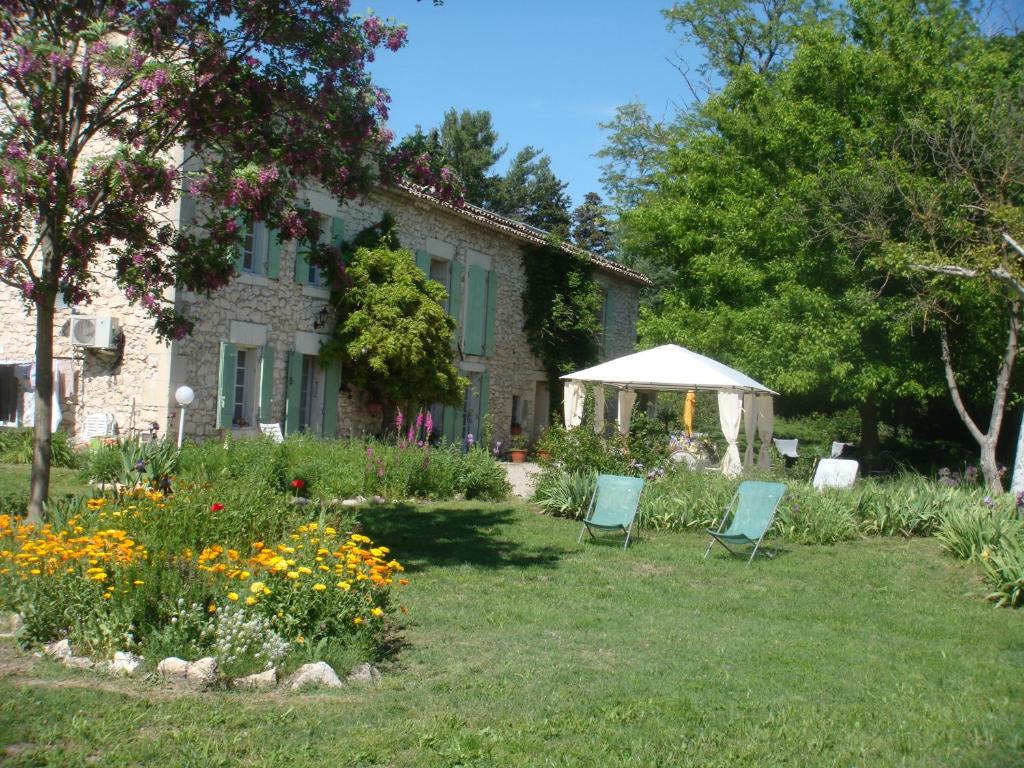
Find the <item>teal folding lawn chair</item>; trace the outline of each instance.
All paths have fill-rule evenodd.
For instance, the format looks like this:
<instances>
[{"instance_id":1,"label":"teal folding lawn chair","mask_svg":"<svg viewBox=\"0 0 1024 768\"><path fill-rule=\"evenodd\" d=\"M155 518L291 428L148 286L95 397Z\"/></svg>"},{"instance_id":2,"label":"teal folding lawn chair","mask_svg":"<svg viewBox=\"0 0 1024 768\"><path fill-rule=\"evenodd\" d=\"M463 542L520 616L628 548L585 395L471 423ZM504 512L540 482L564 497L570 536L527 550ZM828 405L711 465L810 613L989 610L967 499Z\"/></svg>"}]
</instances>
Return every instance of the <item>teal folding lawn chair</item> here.
<instances>
[{"instance_id":1,"label":"teal folding lawn chair","mask_svg":"<svg viewBox=\"0 0 1024 768\"><path fill-rule=\"evenodd\" d=\"M732 554L744 554L740 549L753 545L748 565L755 557L765 535L773 523L778 505L786 490L785 484L756 481L745 481L740 485L725 512L717 530L705 529L712 536L703 559L706 559L716 541L720 543ZM729 528L725 530L726 521L730 519L730 512L732 512ZM769 557L773 557L774 553L763 551Z\"/></svg>"},{"instance_id":2,"label":"teal folding lawn chair","mask_svg":"<svg viewBox=\"0 0 1024 768\"><path fill-rule=\"evenodd\" d=\"M602 474L598 476L596 491L591 500L578 541L582 542L584 533L589 533L592 538L596 538L594 530L611 532L620 531L625 534L624 550L628 547L641 493L644 485L644 480L640 478Z\"/></svg>"}]
</instances>

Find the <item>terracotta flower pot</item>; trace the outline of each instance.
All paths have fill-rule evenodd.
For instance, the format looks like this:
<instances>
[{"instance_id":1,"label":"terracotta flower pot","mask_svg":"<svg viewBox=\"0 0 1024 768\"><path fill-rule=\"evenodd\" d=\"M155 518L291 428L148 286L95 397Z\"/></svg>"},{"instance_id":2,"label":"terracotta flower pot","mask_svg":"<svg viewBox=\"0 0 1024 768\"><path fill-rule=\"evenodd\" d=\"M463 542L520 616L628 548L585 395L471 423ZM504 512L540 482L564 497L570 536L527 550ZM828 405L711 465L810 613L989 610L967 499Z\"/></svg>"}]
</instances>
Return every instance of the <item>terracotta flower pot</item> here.
<instances>
[{"instance_id":1,"label":"terracotta flower pot","mask_svg":"<svg viewBox=\"0 0 1024 768\"><path fill-rule=\"evenodd\" d=\"M509 453L512 463L523 463L527 457L528 451L525 449L511 449Z\"/></svg>"}]
</instances>

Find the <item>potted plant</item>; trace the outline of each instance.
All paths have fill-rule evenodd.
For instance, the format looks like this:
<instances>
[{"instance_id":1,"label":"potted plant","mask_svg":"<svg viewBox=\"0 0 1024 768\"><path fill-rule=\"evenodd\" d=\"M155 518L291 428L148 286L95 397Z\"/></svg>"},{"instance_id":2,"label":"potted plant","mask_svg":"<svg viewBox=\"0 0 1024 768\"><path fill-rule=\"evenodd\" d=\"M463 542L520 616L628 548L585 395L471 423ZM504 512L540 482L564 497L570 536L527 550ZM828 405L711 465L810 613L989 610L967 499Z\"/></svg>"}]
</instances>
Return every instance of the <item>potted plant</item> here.
<instances>
[{"instance_id":1,"label":"potted plant","mask_svg":"<svg viewBox=\"0 0 1024 768\"><path fill-rule=\"evenodd\" d=\"M509 445L509 452L510 458L513 463L523 463L528 453L526 438L520 433L512 436Z\"/></svg>"}]
</instances>

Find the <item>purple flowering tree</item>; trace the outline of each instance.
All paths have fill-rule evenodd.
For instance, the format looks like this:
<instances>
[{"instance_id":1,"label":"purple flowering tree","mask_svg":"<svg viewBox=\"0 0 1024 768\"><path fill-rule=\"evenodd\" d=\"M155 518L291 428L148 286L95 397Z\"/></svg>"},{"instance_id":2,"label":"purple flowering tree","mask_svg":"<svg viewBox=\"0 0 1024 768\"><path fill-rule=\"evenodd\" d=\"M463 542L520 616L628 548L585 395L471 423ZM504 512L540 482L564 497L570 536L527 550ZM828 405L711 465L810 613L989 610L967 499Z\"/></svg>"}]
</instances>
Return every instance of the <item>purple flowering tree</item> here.
<instances>
[{"instance_id":1,"label":"purple flowering tree","mask_svg":"<svg viewBox=\"0 0 1024 768\"><path fill-rule=\"evenodd\" d=\"M412 181L434 183L442 196L451 191L427 160L388 153L390 134L383 126L389 97L373 85L364 67L382 47L396 52L405 42L406 28L370 16L364 19L350 14L348 0L200 0L67 2L0 0L0 281L19 290L36 319L36 410L30 517L39 520L49 485L54 306L58 294L70 305L89 304L101 280L112 280L130 301L146 308L162 338L182 338L191 326L163 296L172 285L201 293L216 290L232 278L234 253L240 239L238 221L263 220L289 238L307 239L308 220L299 212L296 197L300 181L315 181L340 198L352 198L377 181L389 182L409 171ZM185 192L195 199L198 227L183 230L160 214Z\"/></svg>"}]
</instances>

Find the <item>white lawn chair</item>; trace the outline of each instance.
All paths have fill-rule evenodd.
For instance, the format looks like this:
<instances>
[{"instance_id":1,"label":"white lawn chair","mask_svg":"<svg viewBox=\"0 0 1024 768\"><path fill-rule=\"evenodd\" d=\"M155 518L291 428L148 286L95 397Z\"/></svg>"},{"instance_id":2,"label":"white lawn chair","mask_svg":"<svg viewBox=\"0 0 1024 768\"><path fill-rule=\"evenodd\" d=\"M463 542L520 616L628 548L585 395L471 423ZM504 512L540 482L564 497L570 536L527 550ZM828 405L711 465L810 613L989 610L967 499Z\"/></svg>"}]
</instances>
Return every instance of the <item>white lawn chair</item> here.
<instances>
[{"instance_id":1,"label":"white lawn chair","mask_svg":"<svg viewBox=\"0 0 1024 768\"><path fill-rule=\"evenodd\" d=\"M835 459L840 458L847 447L852 447L853 443L841 442L832 442L830 452L830 458Z\"/></svg>"},{"instance_id":2,"label":"white lawn chair","mask_svg":"<svg viewBox=\"0 0 1024 768\"><path fill-rule=\"evenodd\" d=\"M285 440L279 423L260 423L259 426L261 434L268 437L276 443L281 443Z\"/></svg>"},{"instance_id":3,"label":"white lawn chair","mask_svg":"<svg viewBox=\"0 0 1024 768\"><path fill-rule=\"evenodd\" d=\"M85 418L82 431L78 436L79 441L86 443L95 438L105 438L114 437L116 433L116 423L114 415L109 413L96 413L89 415Z\"/></svg>"},{"instance_id":4,"label":"white lawn chair","mask_svg":"<svg viewBox=\"0 0 1024 768\"><path fill-rule=\"evenodd\" d=\"M850 488L855 482L859 469L859 464L856 460L846 459L821 459L818 463L813 482L813 487L819 490L825 488Z\"/></svg>"},{"instance_id":5,"label":"white lawn chair","mask_svg":"<svg viewBox=\"0 0 1024 768\"><path fill-rule=\"evenodd\" d=\"M779 454L788 459L795 459L799 458L798 449L798 439L785 439L773 438L774 445Z\"/></svg>"}]
</instances>

